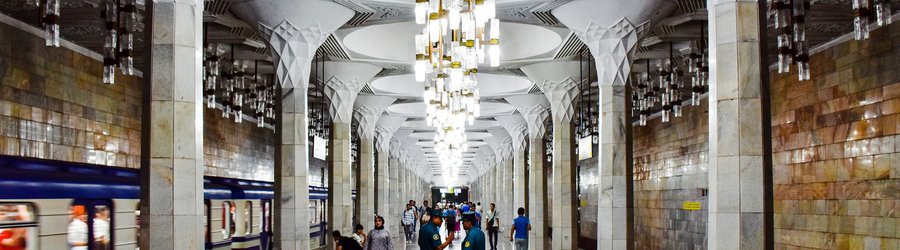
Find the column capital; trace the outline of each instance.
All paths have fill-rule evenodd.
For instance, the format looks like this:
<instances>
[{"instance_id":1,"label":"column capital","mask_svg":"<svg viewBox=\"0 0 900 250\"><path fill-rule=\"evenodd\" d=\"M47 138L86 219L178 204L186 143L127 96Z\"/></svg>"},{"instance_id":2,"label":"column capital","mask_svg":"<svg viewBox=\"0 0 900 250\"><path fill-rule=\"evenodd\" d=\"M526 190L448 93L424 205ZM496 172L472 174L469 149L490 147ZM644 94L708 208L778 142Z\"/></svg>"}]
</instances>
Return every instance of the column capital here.
<instances>
[{"instance_id":1,"label":"column capital","mask_svg":"<svg viewBox=\"0 0 900 250\"><path fill-rule=\"evenodd\" d=\"M333 30L326 30L321 28L318 23L314 23L304 26L298 26L289 21L285 20L275 26L269 26L260 22L258 28L266 41L271 52L275 66L275 74L281 84L282 88L292 88L301 90L305 92L309 83L310 68L311 62L315 52Z\"/></svg>"},{"instance_id":2,"label":"column capital","mask_svg":"<svg viewBox=\"0 0 900 250\"><path fill-rule=\"evenodd\" d=\"M631 71L632 56L637 43L649 29L652 23L665 16L673 10L675 6L672 0L633 0L629 1L617 0L597 0L595 1L571 1L553 10L561 22L571 29L574 33L590 50L596 61L598 76L598 82L600 86L624 86ZM620 8L608 8L611 4L624 7Z\"/></svg>"},{"instance_id":3,"label":"column capital","mask_svg":"<svg viewBox=\"0 0 900 250\"><path fill-rule=\"evenodd\" d=\"M399 159L402 155L405 148L404 143L409 134L413 131L409 129L399 129L395 131L390 143L390 153Z\"/></svg>"},{"instance_id":4,"label":"column capital","mask_svg":"<svg viewBox=\"0 0 900 250\"><path fill-rule=\"evenodd\" d=\"M369 139L373 139L375 135L376 126L383 113L396 99L396 98L384 96L364 95L366 96L358 96L354 104L354 116L359 124L358 129L358 133L361 138Z\"/></svg>"},{"instance_id":5,"label":"column capital","mask_svg":"<svg viewBox=\"0 0 900 250\"><path fill-rule=\"evenodd\" d=\"M580 74L579 69L580 63L576 61L556 61L527 65L520 69L533 80L545 95L550 103L551 113L555 123L568 123L573 119L574 111L574 100L578 95L578 83L574 78Z\"/></svg>"},{"instance_id":6,"label":"column capital","mask_svg":"<svg viewBox=\"0 0 900 250\"><path fill-rule=\"evenodd\" d=\"M326 62L325 65L325 93L330 105L330 113L334 122L339 123L348 123L352 122L353 106L356 98L359 92L382 68L368 63L348 62L343 61L341 62Z\"/></svg>"},{"instance_id":7,"label":"column capital","mask_svg":"<svg viewBox=\"0 0 900 250\"><path fill-rule=\"evenodd\" d=\"M530 139L541 138L544 136L545 130L544 122L549 115L549 110L550 104L544 94L529 94L527 95L523 95L506 97L505 100L516 108L525 120L527 122L529 137Z\"/></svg>"},{"instance_id":8,"label":"column capital","mask_svg":"<svg viewBox=\"0 0 900 250\"><path fill-rule=\"evenodd\" d=\"M527 132L528 127L526 122L522 115L516 114L511 115L497 116L495 118L507 131L509 133L512 140L512 146L515 151L518 151L524 148L525 142L525 135L528 131Z\"/></svg>"},{"instance_id":9,"label":"column capital","mask_svg":"<svg viewBox=\"0 0 900 250\"><path fill-rule=\"evenodd\" d=\"M378 121L375 128L375 135L377 139L378 144L376 145L378 150L382 152L386 152L390 149L391 141L394 134L399 128L408 118L402 117L392 116L383 114Z\"/></svg>"},{"instance_id":10,"label":"column capital","mask_svg":"<svg viewBox=\"0 0 900 250\"><path fill-rule=\"evenodd\" d=\"M494 136L492 136L484 139L487 144L491 147L498 159L502 159L506 158L508 151L504 143L508 143L510 136L505 129L501 128L489 128L488 132Z\"/></svg>"}]
</instances>

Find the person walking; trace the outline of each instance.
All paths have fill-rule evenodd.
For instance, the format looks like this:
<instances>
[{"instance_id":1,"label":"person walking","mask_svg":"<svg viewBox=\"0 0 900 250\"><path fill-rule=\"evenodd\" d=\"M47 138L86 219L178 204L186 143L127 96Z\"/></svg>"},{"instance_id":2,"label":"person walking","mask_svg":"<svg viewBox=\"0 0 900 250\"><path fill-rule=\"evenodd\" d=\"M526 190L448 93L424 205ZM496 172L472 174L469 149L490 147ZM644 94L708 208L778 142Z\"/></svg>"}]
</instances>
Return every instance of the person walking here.
<instances>
[{"instance_id":1,"label":"person walking","mask_svg":"<svg viewBox=\"0 0 900 250\"><path fill-rule=\"evenodd\" d=\"M367 238L365 241L365 250L393 250L393 247L391 239L390 232L384 228L384 219L381 215L376 215L375 218L374 229L370 230Z\"/></svg>"},{"instance_id":2,"label":"person walking","mask_svg":"<svg viewBox=\"0 0 900 250\"><path fill-rule=\"evenodd\" d=\"M510 233L510 241L514 241L515 249L518 250L528 250L528 233L531 229L530 220L525 216L525 208L519 207L517 211L518 217L513 220L513 224Z\"/></svg>"},{"instance_id":3,"label":"person walking","mask_svg":"<svg viewBox=\"0 0 900 250\"><path fill-rule=\"evenodd\" d=\"M452 204L445 210L444 211L446 220L445 225L446 230L449 232L456 232L456 228L457 216Z\"/></svg>"},{"instance_id":4,"label":"person walking","mask_svg":"<svg viewBox=\"0 0 900 250\"><path fill-rule=\"evenodd\" d=\"M495 204L490 202L489 207L489 211L485 213L485 218L487 218L487 222L486 222L488 233L490 249L492 250L496 250L497 247L499 227L498 219L498 213L495 209Z\"/></svg>"},{"instance_id":5,"label":"person walking","mask_svg":"<svg viewBox=\"0 0 900 250\"><path fill-rule=\"evenodd\" d=\"M423 225L419 232L418 245L420 250L442 250L448 247L455 236L455 233L449 233L442 244L439 233L439 229L443 223L442 212L437 209L432 209L430 216L430 221L424 224Z\"/></svg>"},{"instance_id":6,"label":"person walking","mask_svg":"<svg viewBox=\"0 0 900 250\"><path fill-rule=\"evenodd\" d=\"M415 231L416 217L416 212L411 203L406 204L406 210L404 211L402 220L401 222L403 226L405 234L406 242L407 244L412 243L413 235Z\"/></svg>"},{"instance_id":7,"label":"person walking","mask_svg":"<svg viewBox=\"0 0 900 250\"><path fill-rule=\"evenodd\" d=\"M419 212L419 208L416 204L416 201L414 200L409 200L409 204L411 204L414 214L415 217L414 218L412 226L413 233L417 232L418 223L419 217L420 219L421 213Z\"/></svg>"},{"instance_id":8,"label":"person walking","mask_svg":"<svg viewBox=\"0 0 900 250\"><path fill-rule=\"evenodd\" d=\"M423 200L423 205L418 210L418 215L421 216L420 220L420 224L425 224L430 221L430 216L432 209L429 205L429 204L428 200ZM413 201L413 204L415 204L415 201Z\"/></svg>"},{"instance_id":9,"label":"person walking","mask_svg":"<svg viewBox=\"0 0 900 250\"><path fill-rule=\"evenodd\" d=\"M484 234L481 229L475 226L476 220L477 218L474 211L470 211L462 214L463 226L464 230L466 230L466 235L463 241L462 250L485 250L485 238Z\"/></svg>"}]
</instances>

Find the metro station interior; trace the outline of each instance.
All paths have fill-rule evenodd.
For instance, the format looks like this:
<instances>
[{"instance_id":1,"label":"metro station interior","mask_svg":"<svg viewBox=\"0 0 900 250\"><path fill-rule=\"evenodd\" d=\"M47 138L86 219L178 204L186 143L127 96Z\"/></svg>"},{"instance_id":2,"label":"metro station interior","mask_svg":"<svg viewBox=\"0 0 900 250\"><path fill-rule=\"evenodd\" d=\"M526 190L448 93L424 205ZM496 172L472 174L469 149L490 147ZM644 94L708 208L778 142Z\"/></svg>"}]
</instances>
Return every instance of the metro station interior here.
<instances>
[{"instance_id":1,"label":"metro station interior","mask_svg":"<svg viewBox=\"0 0 900 250\"><path fill-rule=\"evenodd\" d=\"M215 249L431 249L432 239L444 249L900 249L900 18L898 1L877 0L0 0L0 250Z\"/></svg>"}]
</instances>

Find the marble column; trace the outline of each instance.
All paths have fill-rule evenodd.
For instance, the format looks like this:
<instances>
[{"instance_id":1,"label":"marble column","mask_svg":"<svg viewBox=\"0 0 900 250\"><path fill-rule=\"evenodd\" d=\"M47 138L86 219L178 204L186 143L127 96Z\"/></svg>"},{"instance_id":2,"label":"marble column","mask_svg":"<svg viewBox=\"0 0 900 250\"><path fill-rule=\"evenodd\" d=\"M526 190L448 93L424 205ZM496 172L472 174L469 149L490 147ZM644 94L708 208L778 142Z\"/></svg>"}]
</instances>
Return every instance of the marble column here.
<instances>
[{"instance_id":1,"label":"marble column","mask_svg":"<svg viewBox=\"0 0 900 250\"><path fill-rule=\"evenodd\" d=\"M394 145L398 142L392 138L389 162L390 182L389 188L390 192L390 199L389 203L391 207L388 213L389 217L387 225L388 229L390 230L392 243L395 249L405 249L405 238L400 220L402 219L402 213L405 208L407 201L403 199L401 194L403 185L401 175L398 156L395 152L395 150L400 150Z\"/></svg>"},{"instance_id":2,"label":"marble column","mask_svg":"<svg viewBox=\"0 0 900 250\"><path fill-rule=\"evenodd\" d=\"M519 207L526 208L525 200L526 182L525 178L526 166L526 152L527 148L525 147L526 141L525 137L527 132L527 125L525 119L519 114L498 116L494 119L500 122L510 135L512 147L512 159L513 163L512 174L512 186L513 196L512 208L515 212Z\"/></svg>"},{"instance_id":3,"label":"marble column","mask_svg":"<svg viewBox=\"0 0 900 250\"><path fill-rule=\"evenodd\" d=\"M561 22L571 29L588 48L596 60L599 91L599 137L598 162L600 195L598 205L598 249L633 249L633 200L631 128L630 105L626 87L631 70L632 59L637 43L650 25L651 19L666 16L674 7L672 1L664 0L600 0L598 1L574 1L563 5L553 11L554 15L562 15ZM623 6L622 8L609 8L610 5Z\"/></svg>"},{"instance_id":4,"label":"marble column","mask_svg":"<svg viewBox=\"0 0 900 250\"><path fill-rule=\"evenodd\" d=\"M491 160L495 167L496 171L496 210L499 211L500 219L504 221L510 218L512 209L510 202L512 196L511 187L511 173L509 161L509 156L511 144L506 144L511 142L510 135L503 128L491 128L487 130L492 136L485 139L485 141L493 150L494 156ZM506 227L501 226L500 231L505 233Z\"/></svg>"},{"instance_id":5,"label":"marble column","mask_svg":"<svg viewBox=\"0 0 900 250\"><path fill-rule=\"evenodd\" d=\"M325 62L325 94L329 101L331 118L332 118L330 145L327 159L330 172L328 177L329 187L328 231L337 230L349 235L353 228L352 221L353 206L352 193L354 185L351 181L351 161L350 157L351 131L350 132L353 112L353 104L360 90L382 69L371 64L350 62ZM329 248L334 241L328 240Z\"/></svg>"},{"instance_id":6,"label":"marble column","mask_svg":"<svg viewBox=\"0 0 900 250\"><path fill-rule=\"evenodd\" d=\"M710 63L709 116L709 166L708 170L709 192L708 243L710 249L765 249L773 243L771 159L770 112L768 102L768 87L762 72L768 71L765 58L761 56L761 34L760 30L765 30L764 10L757 1L709 1L709 51Z\"/></svg>"},{"instance_id":7,"label":"marble column","mask_svg":"<svg viewBox=\"0 0 900 250\"><path fill-rule=\"evenodd\" d=\"M578 83L572 77L578 76L579 63L576 61L552 62L534 64L521 68L538 86L545 95L551 104L551 115L553 123L553 149L552 206L553 210L552 230L553 234L551 248L560 250L577 249L577 238L578 232L576 215L578 205L576 197L575 176L576 163L574 143L575 137L572 120L574 112L574 105L573 100L579 95L577 87Z\"/></svg>"},{"instance_id":8,"label":"marble column","mask_svg":"<svg viewBox=\"0 0 900 250\"><path fill-rule=\"evenodd\" d=\"M203 52L202 35L203 1L147 1L148 18L145 29L150 39L145 45L147 50L145 60L148 66L143 85L141 150L140 189L143 234L139 242L142 249L204 249L203 222L203 180L204 168L203 139L202 56Z\"/></svg>"},{"instance_id":9,"label":"marble column","mask_svg":"<svg viewBox=\"0 0 900 250\"><path fill-rule=\"evenodd\" d=\"M360 206L358 217L365 230L373 229L374 225L374 217L377 213L375 204L376 192L376 183L380 182L384 184L386 180L380 178L376 180L375 175L375 163L374 154L375 132L378 119L382 117L384 110L394 102L397 98L382 96L376 96L358 96L354 104L354 117L358 124L358 133L360 140L359 151L359 186L357 189L357 196ZM381 178L385 176L383 173L379 173Z\"/></svg>"},{"instance_id":10,"label":"marble column","mask_svg":"<svg viewBox=\"0 0 900 250\"><path fill-rule=\"evenodd\" d=\"M275 65L275 74L281 86L280 90L281 102L279 116L276 120L275 193L273 212L274 216L273 226L275 249L308 249L310 241L309 236L308 163L309 151L308 146L307 89L310 78L311 62L315 52L328 36L353 16L353 11L335 3L319 1L272 0L274 1L249 1L233 2L232 9L235 14L252 25L257 26L268 46ZM325 8L330 10L327 16L318 14L315 10ZM270 7L274 4L285 7L273 11Z\"/></svg>"},{"instance_id":11,"label":"marble column","mask_svg":"<svg viewBox=\"0 0 900 250\"><path fill-rule=\"evenodd\" d=\"M546 208L547 182L544 169L544 139L545 129L544 122L548 118L550 105L545 96L537 93L536 94L526 95L506 97L505 100L515 107L524 118L527 123L528 129L529 148L528 152L530 156L529 183L529 201L527 213L532 224L532 229L529 233L530 244L528 249L550 249L550 243L546 235L549 217Z\"/></svg>"},{"instance_id":12,"label":"marble column","mask_svg":"<svg viewBox=\"0 0 900 250\"><path fill-rule=\"evenodd\" d=\"M406 119L406 118L383 114L377 123L375 131L376 135L376 147L378 154L378 159L376 167L376 197L375 204L378 214L386 218L385 227L391 232L392 240L399 239L399 235L395 235L401 224L399 220L399 214L396 210L403 210L402 203L394 193L398 183L394 173L396 166L391 163L392 159L390 149L392 138L399 127ZM395 241L394 244L399 244L401 241Z\"/></svg>"}]
</instances>

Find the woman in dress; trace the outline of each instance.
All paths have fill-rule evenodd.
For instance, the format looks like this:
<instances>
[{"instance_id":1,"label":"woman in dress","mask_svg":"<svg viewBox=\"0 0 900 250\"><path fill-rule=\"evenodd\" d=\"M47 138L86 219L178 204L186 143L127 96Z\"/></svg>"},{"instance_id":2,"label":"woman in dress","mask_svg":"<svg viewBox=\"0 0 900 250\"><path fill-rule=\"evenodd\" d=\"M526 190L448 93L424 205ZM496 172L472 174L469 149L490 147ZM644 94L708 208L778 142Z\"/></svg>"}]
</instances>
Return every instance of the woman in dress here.
<instances>
[{"instance_id":1,"label":"woman in dress","mask_svg":"<svg viewBox=\"0 0 900 250\"><path fill-rule=\"evenodd\" d=\"M374 229L370 230L370 231L365 242L365 250L393 250L393 246L391 241L391 237L389 231L384 228L384 219L381 215L376 215Z\"/></svg>"}]
</instances>

